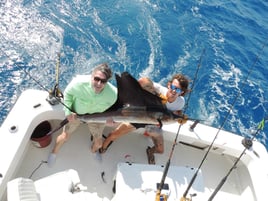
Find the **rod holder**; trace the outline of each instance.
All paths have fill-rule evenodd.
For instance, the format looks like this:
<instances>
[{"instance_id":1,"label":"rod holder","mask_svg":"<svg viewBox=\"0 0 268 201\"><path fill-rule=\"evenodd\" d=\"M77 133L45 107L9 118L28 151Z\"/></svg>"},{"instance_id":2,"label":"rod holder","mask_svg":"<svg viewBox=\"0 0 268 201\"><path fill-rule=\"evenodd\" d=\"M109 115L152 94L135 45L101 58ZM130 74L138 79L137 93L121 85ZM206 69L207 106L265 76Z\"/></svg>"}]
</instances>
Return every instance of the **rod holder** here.
<instances>
[{"instance_id":1,"label":"rod holder","mask_svg":"<svg viewBox=\"0 0 268 201\"><path fill-rule=\"evenodd\" d=\"M195 121L190 127L190 131L194 131L194 129L196 126L200 121L199 120L195 120Z\"/></svg>"}]
</instances>

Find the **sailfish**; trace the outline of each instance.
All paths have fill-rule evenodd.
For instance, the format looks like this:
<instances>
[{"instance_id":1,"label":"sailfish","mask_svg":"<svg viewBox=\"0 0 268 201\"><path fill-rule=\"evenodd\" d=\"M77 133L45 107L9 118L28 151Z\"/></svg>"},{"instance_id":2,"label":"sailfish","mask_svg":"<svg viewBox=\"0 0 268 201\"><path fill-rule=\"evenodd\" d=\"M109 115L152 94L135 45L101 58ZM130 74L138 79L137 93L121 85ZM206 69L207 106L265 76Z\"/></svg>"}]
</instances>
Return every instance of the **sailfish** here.
<instances>
[{"instance_id":1,"label":"sailfish","mask_svg":"<svg viewBox=\"0 0 268 201\"><path fill-rule=\"evenodd\" d=\"M115 74L117 85L118 90L117 99L115 103L109 108L103 112L100 113L86 114L81 115L77 114L77 118L86 123L92 122L99 123L106 123L109 118L111 118L116 122L127 122L131 123L152 124L159 124L161 128L163 124L179 122L177 121L185 116L180 116L175 114L167 109L165 104L162 103L162 98L157 95L151 93L142 88L138 81L131 75L127 72L123 72L121 75ZM60 124L60 126L53 130L46 135L51 135L68 123L68 119L66 117Z\"/></svg>"},{"instance_id":2,"label":"sailfish","mask_svg":"<svg viewBox=\"0 0 268 201\"><path fill-rule=\"evenodd\" d=\"M138 81L131 75L127 72L123 72L121 75L115 74L117 84L118 92L117 100L112 106L102 113L86 114L77 117L84 122L106 122L107 118L112 118L116 122L124 122L149 124L166 123L172 123L176 122L176 119L180 117L176 115L172 112L167 109L165 104L162 103L162 98L149 92L142 88Z\"/></svg>"}]
</instances>

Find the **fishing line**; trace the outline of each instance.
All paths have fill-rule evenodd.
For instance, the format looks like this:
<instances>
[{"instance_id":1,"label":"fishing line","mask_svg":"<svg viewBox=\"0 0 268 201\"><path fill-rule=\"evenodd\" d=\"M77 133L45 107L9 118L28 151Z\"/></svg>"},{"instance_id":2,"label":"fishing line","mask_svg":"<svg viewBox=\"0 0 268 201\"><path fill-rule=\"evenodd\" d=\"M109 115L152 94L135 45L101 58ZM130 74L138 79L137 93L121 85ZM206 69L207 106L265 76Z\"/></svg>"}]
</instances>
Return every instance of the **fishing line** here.
<instances>
[{"instance_id":1,"label":"fishing line","mask_svg":"<svg viewBox=\"0 0 268 201\"><path fill-rule=\"evenodd\" d=\"M13 62L13 65L20 69L22 69L33 81L41 87L44 91L48 92L48 94L53 96L53 97L58 100L57 101L69 110L74 113L75 113L72 109L62 102L61 99L62 97L60 96L59 98L55 93L51 93L51 91L47 89L37 80L29 73L23 68L22 68L15 63L17 62ZM0 48L1 52L9 59L12 61L12 60L9 55L6 55L8 54L1 49L3 48ZM58 89L58 84L57 82L55 86L53 92L55 89L55 88ZM58 83L58 78L57 77L57 81ZM58 73L57 74L58 76Z\"/></svg>"},{"instance_id":2,"label":"fishing line","mask_svg":"<svg viewBox=\"0 0 268 201\"><path fill-rule=\"evenodd\" d=\"M202 53L199 59L197 67L193 81L190 91L189 95L186 102L184 109L185 107L185 109L183 113L186 113L186 111L188 107L189 102L191 97L192 92L196 82L198 75L201 65L203 56L204 55L206 50L204 49L203 48Z\"/></svg>"},{"instance_id":3,"label":"fishing line","mask_svg":"<svg viewBox=\"0 0 268 201\"><path fill-rule=\"evenodd\" d=\"M228 112L223 121L214 138L210 145L201 162L195 173L192 178L186 190L183 195L183 198L181 199L187 199L186 197L188 193L189 190L193 184L196 178L198 173L202 166L206 158L219 134L226 122L236 102L241 94L238 92ZM264 43L262 48L261 49L259 54L257 54L256 58L252 65L250 67L246 77L245 78L240 91L242 91L245 86L246 86L246 82L248 79L253 70L253 68L259 60L260 55L263 53L264 49L267 45L268 38L267 38L265 43Z\"/></svg>"},{"instance_id":4,"label":"fishing line","mask_svg":"<svg viewBox=\"0 0 268 201\"><path fill-rule=\"evenodd\" d=\"M57 101L59 103L69 110L73 113L74 113L78 116L82 116L84 115L77 114L73 109L69 107L63 102L62 101L63 95L59 89L58 86L59 86L58 83L59 68L60 58L60 54L58 54L58 57L56 65L56 83L53 90L51 91L47 89L37 80L29 73L23 68L19 67L14 61L14 66L18 67L18 68L23 70L26 74L27 75L37 84L45 91L48 92L49 95L47 99L46 99L51 105L55 105ZM69 122L67 116L65 119L61 121L59 126L55 129L46 134L48 135L51 135L60 129ZM9 59L12 61L12 60L0 47L1 52Z\"/></svg>"},{"instance_id":5,"label":"fishing line","mask_svg":"<svg viewBox=\"0 0 268 201\"><path fill-rule=\"evenodd\" d=\"M156 201L158 201L162 199L163 198L163 200L167 200L167 199L166 195L162 195L161 196L161 192L164 186L165 179L167 175L171 160L172 157L175 149L176 144L177 146L177 141L180 131L180 129L182 125L180 122L178 130L173 143L167 163L166 163L164 171L162 176L161 181L157 189L156 197ZM198 73L201 66L203 56L205 52L205 49L203 49L202 53L199 59L192 86L191 87L190 92L188 97L182 114L182 118L184 119L185 117L184 113L186 112L188 105L191 96L190 96L193 90L195 83L196 82ZM187 118L186 120L189 118L187 117L185 118ZM162 198L160 197L162 196Z\"/></svg>"}]
</instances>

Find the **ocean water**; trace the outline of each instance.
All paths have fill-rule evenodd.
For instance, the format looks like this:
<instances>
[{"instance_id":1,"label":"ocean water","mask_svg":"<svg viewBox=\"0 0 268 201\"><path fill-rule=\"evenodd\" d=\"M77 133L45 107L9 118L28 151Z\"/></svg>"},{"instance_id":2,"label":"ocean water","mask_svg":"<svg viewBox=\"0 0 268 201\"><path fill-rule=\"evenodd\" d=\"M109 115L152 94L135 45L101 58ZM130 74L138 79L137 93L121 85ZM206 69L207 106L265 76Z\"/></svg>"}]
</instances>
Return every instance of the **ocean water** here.
<instances>
[{"instance_id":1,"label":"ocean water","mask_svg":"<svg viewBox=\"0 0 268 201\"><path fill-rule=\"evenodd\" d=\"M134 77L149 76L155 81L165 85L174 73L183 73L192 80L191 84L192 92L186 98L188 102L185 112L190 117L202 120L205 124L233 132L243 136L251 136L256 130L259 123L263 118L268 116L268 24L268 1L250 0L237 1L223 0L208 1L204 0L189 0L185 1L173 0L105 0L101 1L69 0L54 1L50 0L0 0L0 91L0 124L2 124L16 100L23 90L30 88L40 89L44 87L48 90L52 89L56 81L56 73L55 69L57 54L61 55L60 59L59 86L63 90L75 74L89 74L93 66L102 62L108 62L116 74L125 71L130 72ZM268 149L268 125L265 125L264 129L256 136Z\"/></svg>"}]
</instances>

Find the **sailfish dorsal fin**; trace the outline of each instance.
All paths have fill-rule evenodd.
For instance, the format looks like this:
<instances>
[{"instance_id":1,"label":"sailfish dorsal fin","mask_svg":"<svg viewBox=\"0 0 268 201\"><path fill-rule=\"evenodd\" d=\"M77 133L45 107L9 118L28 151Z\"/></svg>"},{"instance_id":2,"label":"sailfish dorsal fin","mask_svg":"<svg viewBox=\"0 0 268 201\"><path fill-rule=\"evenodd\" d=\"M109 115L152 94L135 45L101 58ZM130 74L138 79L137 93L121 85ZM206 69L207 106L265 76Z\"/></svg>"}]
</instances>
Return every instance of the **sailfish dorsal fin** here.
<instances>
[{"instance_id":1,"label":"sailfish dorsal fin","mask_svg":"<svg viewBox=\"0 0 268 201\"><path fill-rule=\"evenodd\" d=\"M162 99L158 96L151 93L147 91L142 88L137 80L127 72L123 72L120 77L118 74L115 74L117 85L118 91L118 95L117 100L113 106L112 106L108 109L109 111L116 110L122 108L126 105L132 106L133 107L138 106L142 106L148 109L157 110L162 110L160 111L166 110L166 108L164 104L162 104Z\"/></svg>"}]
</instances>

